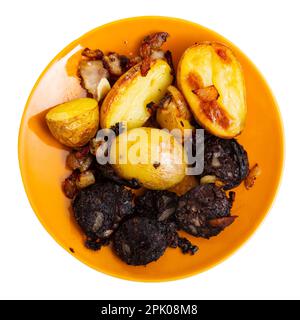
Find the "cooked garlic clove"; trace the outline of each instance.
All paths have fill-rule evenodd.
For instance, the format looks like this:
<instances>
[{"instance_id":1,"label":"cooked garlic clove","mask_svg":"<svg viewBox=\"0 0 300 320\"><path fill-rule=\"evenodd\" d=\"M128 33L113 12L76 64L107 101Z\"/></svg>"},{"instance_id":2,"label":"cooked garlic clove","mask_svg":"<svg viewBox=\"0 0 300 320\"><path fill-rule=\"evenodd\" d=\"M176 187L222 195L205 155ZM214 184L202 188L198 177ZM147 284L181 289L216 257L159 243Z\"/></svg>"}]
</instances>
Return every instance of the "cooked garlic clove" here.
<instances>
[{"instance_id":1,"label":"cooked garlic clove","mask_svg":"<svg viewBox=\"0 0 300 320\"><path fill-rule=\"evenodd\" d=\"M109 81L108 82L107 78L102 78L99 83L97 87L97 100L99 101L103 99L107 94L110 91L111 87Z\"/></svg>"}]
</instances>

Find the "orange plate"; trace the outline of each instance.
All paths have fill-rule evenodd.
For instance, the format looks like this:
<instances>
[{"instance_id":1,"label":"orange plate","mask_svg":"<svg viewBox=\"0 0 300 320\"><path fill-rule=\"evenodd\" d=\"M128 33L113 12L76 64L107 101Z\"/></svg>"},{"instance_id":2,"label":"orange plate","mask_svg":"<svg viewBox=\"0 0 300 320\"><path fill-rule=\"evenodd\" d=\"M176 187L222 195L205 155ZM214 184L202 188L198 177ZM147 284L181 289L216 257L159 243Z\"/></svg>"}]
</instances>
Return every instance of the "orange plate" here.
<instances>
[{"instance_id":1,"label":"orange plate","mask_svg":"<svg viewBox=\"0 0 300 320\"><path fill-rule=\"evenodd\" d=\"M22 119L19 136L19 161L24 185L31 205L42 224L58 243L77 258L91 267L104 273L125 279L140 281L165 281L186 277L203 271L215 265L230 255L248 239L262 221L270 207L279 184L283 165L283 130L278 107L266 82L253 64L238 48L218 34L199 25L187 21L164 17L139 17L113 22L91 31L69 45L58 54L41 75L34 87L28 100ZM248 112L246 128L238 139L245 147L248 152L251 166L257 162L263 171L252 190L246 191L243 185L237 188L237 196L232 212L239 217L235 223L218 236L209 240L188 237L201 248L195 256L182 255L178 249L168 249L163 257L158 261L145 266L135 267L127 265L117 258L108 246L96 252L86 249L83 242L83 235L77 226L70 211L70 201L62 194L61 183L69 173L65 166L67 151L53 139L45 124L44 117L47 109L55 105L85 95L76 76L76 66L80 56L80 50L85 47L99 48L105 51L114 51L125 54L136 53L137 47L144 36L154 31L166 31L171 35L165 47L171 50L176 64L186 48L199 41L219 41L229 45L235 52L243 67L246 81Z\"/></svg>"}]
</instances>

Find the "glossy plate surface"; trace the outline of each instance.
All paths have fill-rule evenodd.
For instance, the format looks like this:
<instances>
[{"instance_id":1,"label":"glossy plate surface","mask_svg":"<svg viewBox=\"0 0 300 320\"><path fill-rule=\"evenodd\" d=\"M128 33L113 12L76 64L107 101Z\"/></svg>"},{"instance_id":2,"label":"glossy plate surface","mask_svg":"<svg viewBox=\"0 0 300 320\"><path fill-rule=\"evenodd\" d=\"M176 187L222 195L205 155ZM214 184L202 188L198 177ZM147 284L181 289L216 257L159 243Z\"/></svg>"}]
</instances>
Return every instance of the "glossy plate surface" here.
<instances>
[{"instance_id":1,"label":"glossy plate surface","mask_svg":"<svg viewBox=\"0 0 300 320\"><path fill-rule=\"evenodd\" d=\"M22 176L27 195L34 211L43 225L53 238L71 254L89 266L104 273L129 280L144 281L165 281L186 277L208 269L221 261L242 245L258 226L270 208L278 187L283 165L283 131L278 107L268 86L257 69L241 51L227 40L214 32L194 23L178 19L161 17L139 17L114 22L100 27L89 32L63 49L47 67L35 84L24 111L19 134L19 159ZM252 190L246 191L243 185L236 189L237 194L232 213L239 216L235 223L217 237L207 240L188 237L201 248L195 256L182 255L178 249L168 249L161 259L144 267L136 267L128 266L116 257L108 246L95 253L84 247L83 236L76 224L70 210L70 202L61 192L61 183L69 173L65 165L65 158L68 152L50 135L44 120L44 116L49 108L57 104L85 95L76 76L76 71L81 49L86 47L99 48L106 52L114 51L128 55L135 52L143 36L156 31L166 31L171 35L165 47L171 50L176 65L185 49L196 42L205 41L219 41L231 46L240 61L244 71L246 83L248 110L246 128L238 139L248 152L251 166L257 162L263 171Z\"/></svg>"}]
</instances>

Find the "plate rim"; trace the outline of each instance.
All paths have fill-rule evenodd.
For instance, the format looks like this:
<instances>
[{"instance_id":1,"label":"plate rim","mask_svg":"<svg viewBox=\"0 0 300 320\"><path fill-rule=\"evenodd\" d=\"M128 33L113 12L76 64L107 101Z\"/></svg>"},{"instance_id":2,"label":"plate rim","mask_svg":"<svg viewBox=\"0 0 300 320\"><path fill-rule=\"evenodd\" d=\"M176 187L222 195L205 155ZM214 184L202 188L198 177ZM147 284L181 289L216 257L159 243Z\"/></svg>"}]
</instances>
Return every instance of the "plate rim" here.
<instances>
[{"instance_id":1,"label":"plate rim","mask_svg":"<svg viewBox=\"0 0 300 320\"><path fill-rule=\"evenodd\" d=\"M163 282L167 282L185 279L205 272L217 266L234 254L252 238L264 222L266 217L270 212L274 205L280 191L285 170L286 149L284 124L282 115L276 98L270 86L261 72L247 55L240 48L225 37L217 32L196 22L176 17L154 15L136 16L115 20L98 26L84 33L68 44L61 50L54 57L45 67L35 82L26 101L23 111L19 127L18 142L18 163L24 189L30 205L36 217L51 238L61 247L80 262L91 269L106 275L112 277L133 282L156 283ZM146 20L144 19L153 20L157 19L164 20L171 20L192 25L197 28L200 28L225 40L230 45L237 48L251 66L260 77L267 88L276 108L280 128L281 142L281 160L280 171L277 184L272 199L269 203L264 213L256 220L251 232L244 238L242 242L235 246L235 248L226 253L216 261L200 270L196 270L179 275L162 278L142 278L138 277L121 275L114 272L109 272L98 267L92 266L86 261L84 257L72 254L67 246L47 227L45 222L34 203L28 190L23 172L24 170L21 159L22 147L21 141L25 125L25 115L32 97L40 81L49 69L58 59L72 50L79 40L91 34L104 27L119 23L137 20Z\"/></svg>"}]
</instances>

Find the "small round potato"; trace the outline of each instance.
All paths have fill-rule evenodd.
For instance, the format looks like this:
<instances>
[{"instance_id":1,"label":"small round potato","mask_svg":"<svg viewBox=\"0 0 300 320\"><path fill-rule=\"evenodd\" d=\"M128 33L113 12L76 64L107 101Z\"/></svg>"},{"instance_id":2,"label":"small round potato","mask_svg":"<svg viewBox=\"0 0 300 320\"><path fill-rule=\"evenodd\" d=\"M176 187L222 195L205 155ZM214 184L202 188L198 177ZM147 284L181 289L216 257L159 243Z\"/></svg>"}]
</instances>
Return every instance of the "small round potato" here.
<instances>
[{"instance_id":1,"label":"small round potato","mask_svg":"<svg viewBox=\"0 0 300 320\"><path fill-rule=\"evenodd\" d=\"M175 137L163 130L151 128L141 127L124 132L115 139L112 143L110 151L110 160L114 168L118 175L125 179L136 179L145 187L149 189L160 190L167 189L179 183L184 177L186 173L187 157L185 150Z\"/></svg>"},{"instance_id":2,"label":"small round potato","mask_svg":"<svg viewBox=\"0 0 300 320\"><path fill-rule=\"evenodd\" d=\"M80 98L59 105L51 109L46 116L46 122L52 134L60 143L73 148L80 147L86 144L90 139L94 137L97 131L99 122L99 110L97 101L95 99L87 98Z\"/></svg>"}]
</instances>

